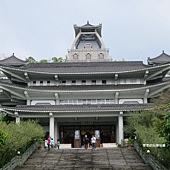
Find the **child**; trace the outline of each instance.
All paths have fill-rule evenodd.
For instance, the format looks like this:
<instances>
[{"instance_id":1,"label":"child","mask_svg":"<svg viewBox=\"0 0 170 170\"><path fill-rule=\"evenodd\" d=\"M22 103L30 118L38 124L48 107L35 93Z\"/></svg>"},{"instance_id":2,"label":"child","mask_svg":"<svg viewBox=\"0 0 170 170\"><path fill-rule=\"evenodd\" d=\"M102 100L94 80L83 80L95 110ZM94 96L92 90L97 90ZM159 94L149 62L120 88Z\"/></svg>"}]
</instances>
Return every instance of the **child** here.
<instances>
[{"instance_id":1,"label":"child","mask_svg":"<svg viewBox=\"0 0 170 170\"><path fill-rule=\"evenodd\" d=\"M60 141L61 140L57 139L57 146L59 150L60 145Z\"/></svg>"}]
</instances>

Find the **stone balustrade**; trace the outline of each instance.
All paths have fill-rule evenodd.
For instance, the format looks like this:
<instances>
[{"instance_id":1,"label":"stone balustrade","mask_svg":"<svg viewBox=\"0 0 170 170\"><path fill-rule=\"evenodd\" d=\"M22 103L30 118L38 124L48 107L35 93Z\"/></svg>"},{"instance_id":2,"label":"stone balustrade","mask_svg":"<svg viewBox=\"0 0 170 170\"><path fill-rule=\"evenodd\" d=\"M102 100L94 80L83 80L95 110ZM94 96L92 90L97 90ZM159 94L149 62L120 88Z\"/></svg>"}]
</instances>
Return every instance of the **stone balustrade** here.
<instances>
[{"instance_id":1,"label":"stone balustrade","mask_svg":"<svg viewBox=\"0 0 170 170\"><path fill-rule=\"evenodd\" d=\"M1 170L12 170L16 168L18 166L23 164L37 148L37 143L36 143L32 145L31 145L23 155L15 156L15 157L11 159L11 161L6 164L6 165L1 168L0 169Z\"/></svg>"},{"instance_id":2,"label":"stone balustrade","mask_svg":"<svg viewBox=\"0 0 170 170\"><path fill-rule=\"evenodd\" d=\"M162 165L150 154L143 151L142 146L141 148L137 142L134 142L134 147L135 149L138 153L145 163L147 163L155 170L169 170L166 168Z\"/></svg>"}]
</instances>

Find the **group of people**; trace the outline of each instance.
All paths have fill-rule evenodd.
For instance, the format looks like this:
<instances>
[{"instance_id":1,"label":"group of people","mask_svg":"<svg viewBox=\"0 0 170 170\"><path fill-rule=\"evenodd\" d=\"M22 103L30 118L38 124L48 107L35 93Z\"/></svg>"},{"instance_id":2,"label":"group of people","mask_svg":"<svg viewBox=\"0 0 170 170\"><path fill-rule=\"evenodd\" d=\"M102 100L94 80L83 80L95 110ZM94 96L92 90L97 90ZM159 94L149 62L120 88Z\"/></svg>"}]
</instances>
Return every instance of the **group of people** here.
<instances>
[{"instance_id":1,"label":"group of people","mask_svg":"<svg viewBox=\"0 0 170 170\"><path fill-rule=\"evenodd\" d=\"M53 138L49 137L48 137L46 141L45 139L45 149L47 147L49 151L51 149L49 148L54 148L55 147ZM58 138L57 143L56 145L59 150L60 146L60 141Z\"/></svg>"},{"instance_id":2,"label":"group of people","mask_svg":"<svg viewBox=\"0 0 170 170\"><path fill-rule=\"evenodd\" d=\"M90 139L86 136L88 135L85 135L83 140L84 146L84 147L87 151L89 143L91 144L92 148L92 150L96 150L96 138L93 134L91 140L88 140Z\"/></svg>"}]
</instances>

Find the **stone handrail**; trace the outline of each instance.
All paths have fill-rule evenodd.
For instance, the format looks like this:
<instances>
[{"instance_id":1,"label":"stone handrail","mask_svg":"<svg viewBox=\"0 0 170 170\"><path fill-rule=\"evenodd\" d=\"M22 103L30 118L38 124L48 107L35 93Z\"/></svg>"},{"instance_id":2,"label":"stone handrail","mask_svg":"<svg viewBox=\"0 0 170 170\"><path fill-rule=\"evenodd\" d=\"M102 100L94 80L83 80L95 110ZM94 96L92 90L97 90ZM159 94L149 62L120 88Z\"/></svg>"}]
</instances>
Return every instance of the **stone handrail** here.
<instances>
[{"instance_id":1,"label":"stone handrail","mask_svg":"<svg viewBox=\"0 0 170 170\"><path fill-rule=\"evenodd\" d=\"M135 149L138 153L145 163L147 163L155 170L169 170L166 168L162 165L151 155L143 151L142 147L140 147L138 143L135 141L134 143L134 147Z\"/></svg>"},{"instance_id":2,"label":"stone handrail","mask_svg":"<svg viewBox=\"0 0 170 170\"><path fill-rule=\"evenodd\" d=\"M37 147L37 143L36 143L32 145L26 150L26 151L23 155L17 156L16 156L13 158L12 158L10 162L9 162L1 168L0 169L1 170L12 170L14 169L19 165L25 164L24 163L36 149Z\"/></svg>"}]
</instances>

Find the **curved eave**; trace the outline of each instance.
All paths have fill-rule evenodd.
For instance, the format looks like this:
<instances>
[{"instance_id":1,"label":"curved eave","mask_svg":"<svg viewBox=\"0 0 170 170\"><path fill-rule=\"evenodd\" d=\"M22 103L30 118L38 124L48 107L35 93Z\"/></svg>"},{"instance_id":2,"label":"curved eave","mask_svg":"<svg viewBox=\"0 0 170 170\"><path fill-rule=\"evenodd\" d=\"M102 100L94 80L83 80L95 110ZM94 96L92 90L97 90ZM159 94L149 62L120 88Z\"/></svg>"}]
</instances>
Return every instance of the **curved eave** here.
<instances>
[{"instance_id":1,"label":"curved eave","mask_svg":"<svg viewBox=\"0 0 170 170\"><path fill-rule=\"evenodd\" d=\"M8 70L15 71L15 73L22 75L24 75L25 72L29 74L33 73L34 74L51 75L88 75L95 74L93 75L100 74L98 75L103 74L123 74L130 73L145 72L146 70L151 71L153 71L154 73L155 69L161 70L160 69L168 67L170 70L170 63L166 64L157 66L153 66L147 67L140 69L136 69L120 71L97 71L85 72L87 71L81 72L43 72L27 70L25 68L25 70L17 68L6 67L4 66L0 66L0 68ZM77 69L79 69L78 67Z\"/></svg>"},{"instance_id":2,"label":"curved eave","mask_svg":"<svg viewBox=\"0 0 170 170\"><path fill-rule=\"evenodd\" d=\"M163 53L158 56L154 58L148 58L148 63L154 64L155 62L155 64L158 63L166 63L170 62L170 55L166 54L163 50Z\"/></svg>"},{"instance_id":3,"label":"curved eave","mask_svg":"<svg viewBox=\"0 0 170 170\"><path fill-rule=\"evenodd\" d=\"M12 84L11 85L7 84L0 83L0 86L5 87L10 87L8 88L24 91L36 92L51 93L78 93L82 92L80 93L95 92L116 92L133 91L138 91L152 88L157 87L157 88L163 86L167 85L170 86L170 81L168 81L161 83L152 85L148 85L140 87L130 88L119 89L119 88L114 89L110 89L102 90L104 89L99 90L101 89L96 90L94 89L85 90L81 89L83 90L77 90L75 87L75 90L50 90L40 89L34 88L36 89L31 88L31 89L27 87L19 87ZM114 87L116 87L115 85Z\"/></svg>"},{"instance_id":4,"label":"curved eave","mask_svg":"<svg viewBox=\"0 0 170 170\"><path fill-rule=\"evenodd\" d=\"M1 111L7 111L23 113L84 113L102 112L119 112L121 111L126 112L144 110L152 110L155 106L152 104L117 104L116 104L109 105L102 105L102 107L101 107L97 105L72 105L68 107L66 105L62 105L56 106L58 105L52 105L48 107L42 106L30 105L32 106L25 106L23 109L23 106L12 107L1 107Z\"/></svg>"},{"instance_id":5,"label":"curved eave","mask_svg":"<svg viewBox=\"0 0 170 170\"><path fill-rule=\"evenodd\" d=\"M80 26L74 25L75 35L76 37L78 33L83 29L84 30L93 29L97 30L97 31L101 37L101 34L102 24L97 25L95 26L90 24L86 24L82 26Z\"/></svg>"}]
</instances>

